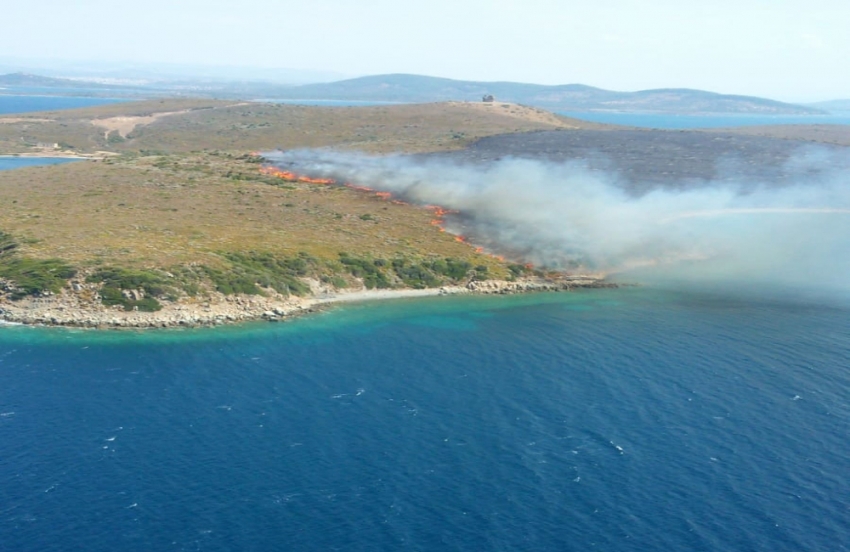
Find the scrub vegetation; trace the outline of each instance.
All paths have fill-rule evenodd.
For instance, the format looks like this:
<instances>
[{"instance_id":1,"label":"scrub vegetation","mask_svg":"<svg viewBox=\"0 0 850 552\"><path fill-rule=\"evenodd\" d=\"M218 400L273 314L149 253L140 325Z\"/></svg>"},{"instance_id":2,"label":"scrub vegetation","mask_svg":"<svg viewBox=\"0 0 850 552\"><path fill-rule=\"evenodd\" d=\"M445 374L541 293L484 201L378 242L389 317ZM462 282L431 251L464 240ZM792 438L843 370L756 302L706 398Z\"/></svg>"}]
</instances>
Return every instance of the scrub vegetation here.
<instances>
[{"instance_id":1,"label":"scrub vegetation","mask_svg":"<svg viewBox=\"0 0 850 552\"><path fill-rule=\"evenodd\" d=\"M107 152L100 159L0 172L0 279L9 298L57 293L66 285L86 286L106 304L141 311L159 310L161 302L201 297L210 293L261 295L273 292L302 296L311 294L307 279L338 288L364 285L369 288L422 288L511 275L506 263L482 252L431 225L432 213L420 207L392 201L368 192L342 187L286 181L260 172L263 160L250 152L278 148L332 146L371 152L421 152L460 148L480 137L499 133L574 128L574 121L520 106L496 110L460 103L346 108L309 107L209 100L157 100L0 118L0 151L8 153L35 151L33 144L58 143L61 148L78 153Z\"/></svg>"}]
</instances>

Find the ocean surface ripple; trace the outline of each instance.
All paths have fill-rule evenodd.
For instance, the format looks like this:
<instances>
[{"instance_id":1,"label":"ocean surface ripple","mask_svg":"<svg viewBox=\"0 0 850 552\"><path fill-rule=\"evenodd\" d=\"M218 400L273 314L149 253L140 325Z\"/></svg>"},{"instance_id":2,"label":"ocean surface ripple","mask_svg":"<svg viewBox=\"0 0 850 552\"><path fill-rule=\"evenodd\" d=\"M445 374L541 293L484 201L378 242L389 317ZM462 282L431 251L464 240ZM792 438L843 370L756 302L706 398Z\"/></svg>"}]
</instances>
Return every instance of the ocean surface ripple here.
<instances>
[{"instance_id":1,"label":"ocean surface ripple","mask_svg":"<svg viewBox=\"0 0 850 552\"><path fill-rule=\"evenodd\" d=\"M104 333L3 326L0 331L0 546L5 552L67 550L583 550L849 550L849 420L850 308L631 289L499 298L456 298L400 301L377 305L351 305L290 323L209 330Z\"/></svg>"}]
</instances>

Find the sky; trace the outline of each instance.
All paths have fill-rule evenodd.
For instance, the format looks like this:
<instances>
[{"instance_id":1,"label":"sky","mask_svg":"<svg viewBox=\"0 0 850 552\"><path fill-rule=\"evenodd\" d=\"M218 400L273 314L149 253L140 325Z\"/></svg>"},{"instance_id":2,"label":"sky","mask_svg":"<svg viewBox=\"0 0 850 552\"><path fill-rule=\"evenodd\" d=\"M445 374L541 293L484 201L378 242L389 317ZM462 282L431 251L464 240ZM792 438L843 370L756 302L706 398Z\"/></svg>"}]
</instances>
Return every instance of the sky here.
<instances>
[{"instance_id":1,"label":"sky","mask_svg":"<svg viewBox=\"0 0 850 552\"><path fill-rule=\"evenodd\" d=\"M138 3L123 0L40 0L36 2L15 2L3 7L0 22L0 57L116 63L168 63L310 70L338 73L342 78L385 73L412 73L468 80L533 82L543 84L581 83L608 89L627 91L669 87L683 87L801 102L850 98L850 2L843 0L432 0L418 3L380 0L147 0Z\"/></svg>"}]
</instances>

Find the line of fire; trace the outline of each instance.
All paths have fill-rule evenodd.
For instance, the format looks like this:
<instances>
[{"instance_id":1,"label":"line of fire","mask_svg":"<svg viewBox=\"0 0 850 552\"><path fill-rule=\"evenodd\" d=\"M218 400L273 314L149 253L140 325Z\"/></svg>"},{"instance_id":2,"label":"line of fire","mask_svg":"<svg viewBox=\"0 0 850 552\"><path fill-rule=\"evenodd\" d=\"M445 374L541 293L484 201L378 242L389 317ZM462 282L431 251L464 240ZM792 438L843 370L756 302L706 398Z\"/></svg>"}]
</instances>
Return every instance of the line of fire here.
<instances>
[{"instance_id":1,"label":"line of fire","mask_svg":"<svg viewBox=\"0 0 850 552\"><path fill-rule=\"evenodd\" d=\"M259 171L265 175L281 179L287 182L332 186L342 186L356 191L370 194L382 200L401 205L405 205L410 203L394 197L391 192L379 191L369 187L345 182L340 182L330 178L316 178L271 166L262 166ZM434 218L430 221L430 225L434 226L441 232L446 232L445 217L451 215L460 215L459 211L445 208L437 205L425 205L421 207L432 212ZM459 243L466 244L474 248L476 253L488 255L500 261L506 260L503 256L484 252L484 248L471 243L465 235L455 235L454 240ZM529 269L534 268L530 262L525 265Z\"/></svg>"}]
</instances>

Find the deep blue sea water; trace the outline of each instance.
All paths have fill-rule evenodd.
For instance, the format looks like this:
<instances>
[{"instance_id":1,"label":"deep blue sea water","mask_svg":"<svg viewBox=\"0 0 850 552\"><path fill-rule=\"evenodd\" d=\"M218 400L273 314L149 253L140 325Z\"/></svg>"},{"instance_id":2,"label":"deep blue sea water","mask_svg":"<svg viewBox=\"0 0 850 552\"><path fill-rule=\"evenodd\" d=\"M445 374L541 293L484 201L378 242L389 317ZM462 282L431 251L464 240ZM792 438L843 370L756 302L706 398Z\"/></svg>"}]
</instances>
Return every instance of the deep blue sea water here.
<instances>
[{"instance_id":1,"label":"deep blue sea water","mask_svg":"<svg viewBox=\"0 0 850 552\"><path fill-rule=\"evenodd\" d=\"M802 124L837 124L850 125L850 113L839 113L827 115L797 116L780 116L736 114L685 115L629 112L576 112L567 111L558 113L566 116L595 122L649 128L672 129L703 128L719 128L745 126Z\"/></svg>"},{"instance_id":2,"label":"deep blue sea water","mask_svg":"<svg viewBox=\"0 0 850 552\"><path fill-rule=\"evenodd\" d=\"M67 96L20 95L10 95L0 94L0 115L44 111L48 111L88 107L109 104L128 100L109 98L79 97Z\"/></svg>"},{"instance_id":3,"label":"deep blue sea water","mask_svg":"<svg viewBox=\"0 0 850 552\"><path fill-rule=\"evenodd\" d=\"M150 333L92 332L6 326L0 329L0 548L5 552L67 550L426 550L645 551L700 550L843 551L850 542L850 444L850 307L634 288L563 294L545 294L499 298L439 298L347 306L288 323Z\"/></svg>"}]
</instances>

